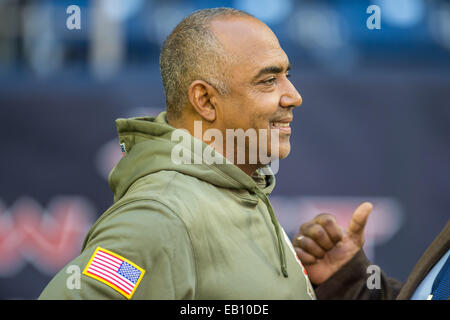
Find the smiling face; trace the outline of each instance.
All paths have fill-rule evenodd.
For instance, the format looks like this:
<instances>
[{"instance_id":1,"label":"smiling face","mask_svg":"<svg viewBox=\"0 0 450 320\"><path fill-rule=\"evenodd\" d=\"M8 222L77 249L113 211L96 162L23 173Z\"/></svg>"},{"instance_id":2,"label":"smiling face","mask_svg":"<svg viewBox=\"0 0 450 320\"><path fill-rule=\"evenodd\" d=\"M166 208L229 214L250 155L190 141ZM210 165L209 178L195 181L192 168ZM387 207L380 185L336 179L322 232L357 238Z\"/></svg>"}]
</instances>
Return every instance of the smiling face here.
<instances>
[{"instance_id":1,"label":"smiling face","mask_svg":"<svg viewBox=\"0 0 450 320\"><path fill-rule=\"evenodd\" d=\"M302 104L302 98L288 78L290 65L287 56L280 46L278 40L271 30L262 22L252 17L227 17L212 21L211 29L225 49L233 58L227 69L227 83L228 91L226 95L217 96L215 100L216 118L215 126L224 133L226 129L255 129L258 133L260 128L268 131L267 146L259 145L258 148L266 149L267 156L275 154L271 142L270 129L276 129L279 135L278 146L278 155L280 159L284 158L290 153L290 141L291 129L289 124L293 118L292 109Z\"/></svg>"}]
</instances>

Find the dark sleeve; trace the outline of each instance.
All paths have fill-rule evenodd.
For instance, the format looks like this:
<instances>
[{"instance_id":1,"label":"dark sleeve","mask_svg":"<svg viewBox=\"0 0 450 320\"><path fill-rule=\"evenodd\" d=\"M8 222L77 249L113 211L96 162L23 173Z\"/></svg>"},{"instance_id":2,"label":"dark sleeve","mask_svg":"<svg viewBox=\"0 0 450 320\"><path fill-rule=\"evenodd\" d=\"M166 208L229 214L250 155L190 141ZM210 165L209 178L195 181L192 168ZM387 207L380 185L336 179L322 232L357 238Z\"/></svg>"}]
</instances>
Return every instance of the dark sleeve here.
<instances>
[{"instance_id":1,"label":"dark sleeve","mask_svg":"<svg viewBox=\"0 0 450 320\"><path fill-rule=\"evenodd\" d=\"M367 272L367 268L372 264L367 258L361 249L350 261L323 283L315 287L315 291L316 295L319 300L395 300L403 284L397 280L387 277L382 270L380 276L380 284L379 289L369 289L367 285L367 281L371 274Z\"/></svg>"}]
</instances>

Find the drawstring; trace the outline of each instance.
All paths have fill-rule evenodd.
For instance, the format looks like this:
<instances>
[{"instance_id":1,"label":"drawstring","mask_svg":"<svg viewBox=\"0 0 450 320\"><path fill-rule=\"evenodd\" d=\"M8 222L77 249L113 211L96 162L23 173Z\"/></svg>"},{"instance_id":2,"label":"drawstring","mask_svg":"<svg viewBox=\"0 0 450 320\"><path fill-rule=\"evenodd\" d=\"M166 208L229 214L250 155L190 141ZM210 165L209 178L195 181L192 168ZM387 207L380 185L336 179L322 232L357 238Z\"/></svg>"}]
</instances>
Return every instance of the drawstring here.
<instances>
[{"instance_id":1,"label":"drawstring","mask_svg":"<svg viewBox=\"0 0 450 320\"><path fill-rule=\"evenodd\" d=\"M273 209L268 200L267 196L257 188L255 188L254 191L258 196L261 200L263 200L267 208L268 208L272 223L274 225L277 238L279 254L281 267L281 270L284 276L284 277L288 277L287 269L286 264L286 259L284 249L282 242L282 238L280 234L280 228L275 216Z\"/></svg>"}]
</instances>

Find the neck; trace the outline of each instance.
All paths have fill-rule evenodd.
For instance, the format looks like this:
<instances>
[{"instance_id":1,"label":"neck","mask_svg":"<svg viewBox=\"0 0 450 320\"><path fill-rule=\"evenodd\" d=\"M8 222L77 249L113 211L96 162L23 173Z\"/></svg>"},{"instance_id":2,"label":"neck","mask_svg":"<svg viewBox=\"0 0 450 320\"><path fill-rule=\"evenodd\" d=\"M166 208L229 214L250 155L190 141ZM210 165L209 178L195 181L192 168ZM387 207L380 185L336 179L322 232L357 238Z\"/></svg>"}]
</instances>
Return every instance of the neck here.
<instances>
[{"instance_id":1,"label":"neck","mask_svg":"<svg viewBox=\"0 0 450 320\"><path fill-rule=\"evenodd\" d=\"M236 164L237 168L238 167L248 175L251 177L254 172L258 169L262 167L261 165L252 164L254 165L248 164L243 164L245 165L240 164Z\"/></svg>"},{"instance_id":2,"label":"neck","mask_svg":"<svg viewBox=\"0 0 450 320\"><path fill-rule=\"evenodd\" d=\"M242 164L238 164L237 157L237 149L235 144L235 150L233 155L228 157L224 151L226 148L226 141L223 141L223 147L221 148L216 146L211 140L207 141L203 139L205 131L209 129L209 125L198 119L190 119L190 121L186 121L186 118L183 119L175 120L169 120L169 124L175 128L187 130L192 136L198 139L207 144L217 152L234 164L249 176L251 176L258 169L264 166L264 165L258 163L256 164L250 164L246 163ZM202 122L202 126L200 129L194 127L194 121L196 120ZM225 138L227 133L219 129L222 133L222 137ZM246 150L246 160L248 160L248 150ZM218 129L216 128L210 127L213 129Z\"/></svg>"}]
</instances>

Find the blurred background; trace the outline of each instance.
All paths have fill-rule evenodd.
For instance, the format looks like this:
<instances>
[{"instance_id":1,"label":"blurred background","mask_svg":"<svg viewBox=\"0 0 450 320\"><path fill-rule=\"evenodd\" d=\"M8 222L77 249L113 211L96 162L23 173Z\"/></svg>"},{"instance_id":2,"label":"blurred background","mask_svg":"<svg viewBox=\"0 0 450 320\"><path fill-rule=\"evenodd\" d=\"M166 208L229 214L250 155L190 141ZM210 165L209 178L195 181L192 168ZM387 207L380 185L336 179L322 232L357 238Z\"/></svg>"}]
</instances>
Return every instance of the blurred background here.
<instances>
[{"instance_id":1,"label":"blurred background","mask_svg":"<svg viewBox=\"0 0 450 320\"><path fill-rule=\"evenodd\" d=\"M162 42L180 20L197 9L224 6L245 10L267 23L277 35L292 64L291 80L303 97L303 105L294 112L291 156L281 162L276 187L271 197L278 218L291 238L301 225L320 212L334 213L345 227L356 206L363 201L371 201L375 206L367 225L365 249L369 257L389 275L404 281L423 252L450 218L450 2L441 0L332 1L256 0L216 1L72 0L0 1L0 299L35 299L55 273L79 253L83 239L92 223L112 204L113 196L107 183L108 173L121 156L114 122L116 118L155 115L166 108L159 72L159 53ZM377 29L376 11L367 10L371 4L380 9Z\"/></svg>"}]
</instances>

